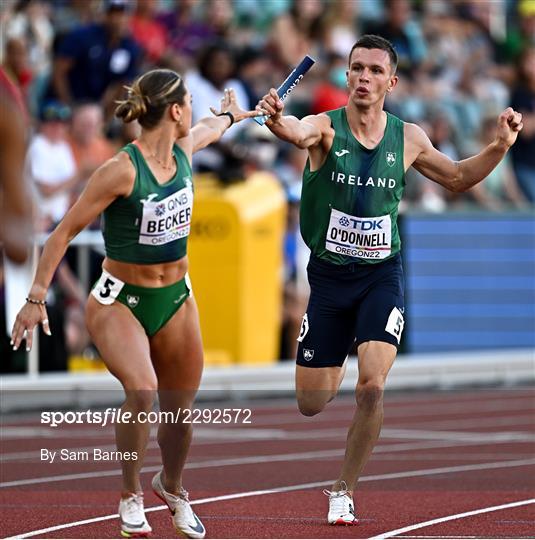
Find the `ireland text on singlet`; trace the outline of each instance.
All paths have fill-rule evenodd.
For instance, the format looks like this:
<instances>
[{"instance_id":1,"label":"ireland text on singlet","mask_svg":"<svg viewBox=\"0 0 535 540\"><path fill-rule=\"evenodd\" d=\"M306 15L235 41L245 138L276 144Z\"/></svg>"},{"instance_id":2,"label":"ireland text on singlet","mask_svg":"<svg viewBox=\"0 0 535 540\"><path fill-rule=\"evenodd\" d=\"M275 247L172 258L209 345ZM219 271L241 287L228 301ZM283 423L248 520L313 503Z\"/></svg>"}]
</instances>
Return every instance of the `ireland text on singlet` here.
<instances>
[{"instance_id":1,"label":"ireland text on singlet","mask_svg":"<svg viewBox=\"0 0 535 540\"><path fill-rule=\"evenodd\" d=\"M115 260L140 264L153 264L177 260L186 255L187 245L187 238L189 234L193 200L192 170L187 157L178 145L174 145L173 152L177 166L176 175L169 181L161 185L157 182L140 151L133 142L122 148L129 156L136 170L134 189L129 196L116 199L103 213L103 233L107 257Z\"/></svg>"},{"instance_id":2,"label":"ireland text on singlet","mask_svg":"<svg viewBox=\"0 0 535 540\"><path fill-rule=\"evenodd\" d=\"M304 170L300 214L300 224L302 236L314 255L329 262L342 265L354 262L377 263L394 255L401 249L397 221L398 209L405 183L403 156L404 148L404 133L403 122L387 112L387 122L384 135L380 143L372 150L365 148L353 135L349 127L345 107L325 113L330 117L335 134L334 141L324 164L317 171L311 172L309 160Z\"/></svg>"}]
</instances>

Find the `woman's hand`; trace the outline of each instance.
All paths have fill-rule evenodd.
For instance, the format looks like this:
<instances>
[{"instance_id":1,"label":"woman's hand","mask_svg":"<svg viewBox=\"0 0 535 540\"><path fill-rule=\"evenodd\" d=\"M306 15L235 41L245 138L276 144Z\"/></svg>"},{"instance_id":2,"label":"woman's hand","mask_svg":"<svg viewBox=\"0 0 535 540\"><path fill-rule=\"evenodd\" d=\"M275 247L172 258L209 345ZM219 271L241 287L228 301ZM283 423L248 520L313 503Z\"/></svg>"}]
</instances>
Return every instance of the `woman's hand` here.
<instances>
[{"instance_id":1,"label":"woman's hand","mask_svg":"<svg viewBox=\"0 0 535 540\"><path fill-rule=\"evenodd\" d=\"M36 325L41 323L44 331L47 335L51 335L47 313L45 305L27 302L17 315L11 334L11 343L13 350L17 350L23 340L26 340L26 351L30 351L33 343L33 331Z\"/></svg>"},{"instance_id":2,"label":"woman's hand","mask_svg":"<svg viewBox=\"0 0 535 540\"><path fill-rule=\"evenodd\" d=\"M235 92L232 88L224 90L224 95L221 99L220 111L218 111L212 107L210 107L210 111L216 116L217 116L223 113L230 112L234 118L234 123L240 122L243 119L256 117L264 115L259 110L247 111L243 110L237 103L236 100Z\"/></svg>"}]
</instances>

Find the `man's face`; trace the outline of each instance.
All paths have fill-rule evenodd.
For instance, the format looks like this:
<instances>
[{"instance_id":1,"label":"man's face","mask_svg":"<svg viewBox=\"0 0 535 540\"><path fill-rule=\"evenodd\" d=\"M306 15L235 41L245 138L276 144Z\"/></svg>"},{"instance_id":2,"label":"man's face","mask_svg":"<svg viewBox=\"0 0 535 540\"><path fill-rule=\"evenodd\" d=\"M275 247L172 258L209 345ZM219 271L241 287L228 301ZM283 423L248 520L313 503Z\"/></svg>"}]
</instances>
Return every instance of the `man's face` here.
<instances>
[{"instance_id":1,"label":"man's face","mask_svg":"<svg viewBox=\"0 0 535 540\"><path fill-rule=\"evenodd\" d=\"M130 17L131 15L129 11L125 9L111 9L106 13L105 22L109 32L114 36L124 36L128 34L129 30Z\"/></svg>"},{"instance_id":2,"label":"man's face","mask_svg":"<svg viewBox=\"0 0 535 540\"><path fill-rule=\"evenodd\" d=\"M397 82L397 78L392 70L388 53L381 49L375 49L355 48L350 59L349 69L347 73L350 95L350 100L358 106L369 106L383 100L387 92L391 91Z\"/></svg>"}]
</instances>

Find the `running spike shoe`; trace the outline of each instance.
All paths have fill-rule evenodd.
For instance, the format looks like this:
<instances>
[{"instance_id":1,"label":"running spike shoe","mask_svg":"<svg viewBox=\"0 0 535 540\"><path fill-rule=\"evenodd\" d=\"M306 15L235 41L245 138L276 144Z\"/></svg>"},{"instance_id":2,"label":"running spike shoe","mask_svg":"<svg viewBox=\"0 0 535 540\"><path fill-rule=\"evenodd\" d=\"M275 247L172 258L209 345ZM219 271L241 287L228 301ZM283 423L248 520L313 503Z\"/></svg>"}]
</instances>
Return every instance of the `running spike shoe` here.
<instances>
[{"instance_id":1,"label":"running spike shoe","mask_svg":"<svg viewBox=\"0 0 535 540\"><path fill-rule=\"evenodd\" d=\"M197 516L193 511L189 503L188 494L182 487L178 496L165 491L161 479L161 471L153 477L152 484L154 492L160 499L166 503L172 515L173 524L178 533L189 538L200 539L204 538L206 532L203 525Z\"/></svg>"}]
</instances>

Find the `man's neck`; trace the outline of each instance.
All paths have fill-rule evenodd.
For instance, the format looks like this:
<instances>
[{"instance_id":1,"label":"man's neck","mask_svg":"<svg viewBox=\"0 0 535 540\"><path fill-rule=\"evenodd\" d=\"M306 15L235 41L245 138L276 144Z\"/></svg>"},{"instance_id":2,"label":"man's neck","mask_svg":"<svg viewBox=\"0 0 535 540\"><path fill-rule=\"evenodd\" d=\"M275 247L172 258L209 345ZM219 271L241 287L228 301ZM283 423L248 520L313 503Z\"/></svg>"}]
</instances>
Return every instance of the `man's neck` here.
<instances>
[{"instance_id":1,"label":"man's neck","mask_svg":"<svg viewBox=\"0 0 535 540\"><path fill-rule=\"evenodd\" d=\"M346 112L349 125L356 138L366 146L373 147L381 141L386 127L386 114L383 109L381 104L374 106L363 108L359 108L349 102L346 108Z\"/></svg>"}]
</instances>

